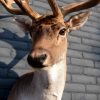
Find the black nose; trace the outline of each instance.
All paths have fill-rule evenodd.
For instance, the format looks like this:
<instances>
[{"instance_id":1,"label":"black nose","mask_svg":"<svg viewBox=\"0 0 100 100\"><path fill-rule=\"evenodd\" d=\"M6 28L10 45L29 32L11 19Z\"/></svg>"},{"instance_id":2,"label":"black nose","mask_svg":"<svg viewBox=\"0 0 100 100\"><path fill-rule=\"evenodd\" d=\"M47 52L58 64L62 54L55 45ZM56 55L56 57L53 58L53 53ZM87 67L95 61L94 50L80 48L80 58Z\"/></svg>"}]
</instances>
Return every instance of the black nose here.
<instances>
[{"instance_id":1,"label":"black nose","mask_svg":"<svg viewBox=\"0 0 100 100\"><path fill-rule=\"evenodd\" d=\"M32 57L30 54L27 59L29 64L33 67L40 68L41 68L45 67L43 63L44 63L47 57L47 55L45 54L43 54L37 57Z\"/></svg>"},{"instance_id":2,"label":"black nose","mask_svg":"<svg viewBox=\"0 0 100 100\"><path fill-rule=\"evenodd\" d=\"M46 54L42 54L39 58L38 56L38 60L42 63L44 63L45 59L46 61L47 55Z\"/></svg>"}]
</instances>

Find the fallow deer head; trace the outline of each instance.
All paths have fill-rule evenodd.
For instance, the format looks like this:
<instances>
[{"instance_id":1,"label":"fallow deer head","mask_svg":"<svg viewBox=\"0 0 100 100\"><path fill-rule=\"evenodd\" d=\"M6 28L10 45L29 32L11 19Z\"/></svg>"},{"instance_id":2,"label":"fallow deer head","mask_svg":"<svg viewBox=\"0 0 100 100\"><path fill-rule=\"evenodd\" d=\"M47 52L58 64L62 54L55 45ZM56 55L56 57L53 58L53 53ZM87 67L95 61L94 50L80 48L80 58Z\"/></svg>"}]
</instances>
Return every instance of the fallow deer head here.
<instances>
[{"instance_id":1,"label":"fallow deer head","mask_svg":"<svg viewBox=\"0 0 100 100\"><path fill-rule=\"evenodd\" d=\"M78 2L70 4L64 7L60 8L57 3L56 0L48 0L48 2L53 12L53 14L48 15L44 16L40 14L33 10L32 9L29 5L29 0L0 0L0 1L5 8L12 14L25 15L29 16L32 20L31 22L25 23L27 22L17 20L24 29L25 31L29 31L32 39L32 48L29 54L27 59L29 64L33 67L40 69L42 69L28 74L27 74L21 77L21 78L14 86L8 98L8 100L57 100L61 100L62 95L64 88L66 80L66 59L68 43L67 41L68 37L68 33L74 30L76 30L80 28L84 25L91 13L90 11L86 11L75 15L70 17L69 19L65 21L64 17L70 13L90 8L100 3L100 0L91 0L84 2ZM21 9L15 8L13 7L13 3L16 3L19 7Z\"/></svg>"},{"instance_id":2,"label":"fallow deer head","mask_svg":"<svg viewBox=\"0 0 100 100\"><path fill-rule=\"evenodd\" d=\"M66 21L65 22L64 17L70 13L86 9L93 7L99 3L100 3L100 0L90 0L86 2L78 2L70 4L64 7L62 7L60 8L56 2L56 0L48 0L48 2L53 12L53 14L48 15L44 16L40 14L33 10L32 9L29 5L29 0L0 0L0 1L2 4L10 13L15 14L21 15L25 15L29 16L32 20L32 23L19 22L23 25L24 29L29 31L32 39L32 47L31 51L28 56L28 63L33 67L40 68L49 67L62 60L66 58L68 44L67 40L68 36L68 33L74 30L76 30L83 26L87 20L91 13L92 12L86 11L73 16ZM15 2L18 5L20 9L16 8L15 8L11 5Z\"/></svg>"}]
</instances>

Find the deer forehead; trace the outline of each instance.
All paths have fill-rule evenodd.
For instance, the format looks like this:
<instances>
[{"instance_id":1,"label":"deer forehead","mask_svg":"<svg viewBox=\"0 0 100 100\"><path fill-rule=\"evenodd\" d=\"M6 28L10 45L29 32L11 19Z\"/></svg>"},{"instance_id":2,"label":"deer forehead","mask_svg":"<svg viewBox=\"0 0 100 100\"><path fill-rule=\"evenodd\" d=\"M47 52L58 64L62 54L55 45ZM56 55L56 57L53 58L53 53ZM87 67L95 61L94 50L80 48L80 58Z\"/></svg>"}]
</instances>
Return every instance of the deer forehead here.
<instances>
[{"instance_id":1,"label":"deer forehead","mask_svg":"<svg viewBox=\"0 0 100 100\"><path fill-rule=\"evenodd\" d=\"M65 23L63 22L65 21L61 22L57 20L51 19L42 19L41 21L37 22L35 23L37 24L33 24L32 28L33 32L38 33L42 33L51 34L49 33L53 34L61 29L61 28L66 27Z\"/></svg>"}]
</instances>

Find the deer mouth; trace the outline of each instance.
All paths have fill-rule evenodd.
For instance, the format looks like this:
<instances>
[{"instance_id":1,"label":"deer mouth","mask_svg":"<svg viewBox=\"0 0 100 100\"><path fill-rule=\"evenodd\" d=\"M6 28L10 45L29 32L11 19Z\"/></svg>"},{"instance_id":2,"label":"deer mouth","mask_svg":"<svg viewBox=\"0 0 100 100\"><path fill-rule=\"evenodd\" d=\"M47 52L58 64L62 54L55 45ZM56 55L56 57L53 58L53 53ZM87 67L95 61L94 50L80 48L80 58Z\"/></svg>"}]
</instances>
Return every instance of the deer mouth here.
<instances>
[{"instance_id":1,"label":"deer mouth","mask_svg":"<svg viewBox=\"0 0 100 100\"><path fill-rule=\"evenodd\" d=\"M30 56L28 56L27 59L29 65L34 68L43 68L47 66L43 64L42 59L40 62L39 58L34 58L34 59Z\"/></svg>"}]
</instances>

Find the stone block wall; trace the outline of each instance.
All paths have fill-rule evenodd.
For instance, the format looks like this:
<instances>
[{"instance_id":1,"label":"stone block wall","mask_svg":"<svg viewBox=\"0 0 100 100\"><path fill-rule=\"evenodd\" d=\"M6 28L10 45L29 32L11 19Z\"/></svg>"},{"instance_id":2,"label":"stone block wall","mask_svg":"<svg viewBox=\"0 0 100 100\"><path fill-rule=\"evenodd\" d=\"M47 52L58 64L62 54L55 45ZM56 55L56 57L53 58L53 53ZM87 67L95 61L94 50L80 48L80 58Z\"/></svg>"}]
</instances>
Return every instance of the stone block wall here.
<instances>
[{"instance_id":1,"label":"stone block wall","mask_svg":"<svg viewBox=\"0 0 100 100\"><path fill-rule=\"evenodd\" d=\"M99 5L92 9L93 13L84 27L77 31L75 31L69 34L69 40L68 38L69 43L68 58L68 68L66 86L64 92L64 94L62 100L100 100L100 5ZM18 78L19 77L24 74L31 71L32 70L29 66L26 61L27 55L31 47L31 42L30 38L28 34L23 32L16 24L13 20L13 18L11 14L7 13L5 9L0 5L0 100L6 100L6 98L11 88L11 87ZM48 6L47 0L31 0L30 5L35 9L42 14L48 13L50 9L49 4ZM57 0L57 1L60 6L71 3L77 1L81 1L79 0Z\"/></svg>"}]
</instances>

